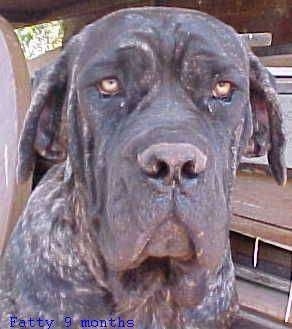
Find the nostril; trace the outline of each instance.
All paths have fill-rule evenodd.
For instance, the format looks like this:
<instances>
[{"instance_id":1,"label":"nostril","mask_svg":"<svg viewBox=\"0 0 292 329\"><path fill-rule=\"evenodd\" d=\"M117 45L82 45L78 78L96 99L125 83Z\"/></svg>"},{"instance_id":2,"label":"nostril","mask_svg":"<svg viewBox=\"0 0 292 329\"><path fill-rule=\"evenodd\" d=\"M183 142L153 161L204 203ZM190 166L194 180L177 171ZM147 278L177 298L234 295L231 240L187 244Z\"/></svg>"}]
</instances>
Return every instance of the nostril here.
<instances>
[{"instance_id":1,"label":"nostril","mask_svg":"<svg viewBox=\"0 0 292 329\"><path fill-rule=\"evenodd\" d=\"M157 162L153 165L153 169L152 170L149 174L150 177L158 179L160 178L164 178L168 176L170 171L169 168L168 164L165 161L161 160L157 160Z\"/></svg>"},{"instance_id":2,"label":"nostril","mask_svg":"<svg viewBox=\"0 0 292 329\"><path fill-rule=\"evenodd\" d=\"M196 178L198 175L197 171L196 173L196 169L195 162L192 160L188 161L182 166L181 172L181 175L186 178L191 179Z\"/></svg>"},{"instance_id":3,"label":"nostril","mask_svg":"<svg viewBox=\"0 0 292 329\"><path fill-rule=\"evenodd\" d=\"M159 144L153 144L143 151L137 154L137 161L139 166L143 173L152 178L157 179L163 179L165 184L170 185L182 183L181 178L189 179L193 179L195 178L206 169L207 157L199 148L194 145L186 143L161 143Z\"/></svg>"}]
</instances>

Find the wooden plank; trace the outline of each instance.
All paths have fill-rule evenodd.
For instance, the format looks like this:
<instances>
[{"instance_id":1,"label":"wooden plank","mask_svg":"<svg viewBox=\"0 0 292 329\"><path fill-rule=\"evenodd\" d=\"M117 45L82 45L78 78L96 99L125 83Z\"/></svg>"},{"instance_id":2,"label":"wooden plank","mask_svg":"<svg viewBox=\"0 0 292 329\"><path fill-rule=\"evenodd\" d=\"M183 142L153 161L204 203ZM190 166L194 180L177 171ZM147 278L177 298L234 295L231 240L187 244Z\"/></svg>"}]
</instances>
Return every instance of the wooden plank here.
<instances>
[{"instance_id":1,"label":"wooden plank","mask_svg":"<svg viewBox=\"0 0 292 329\"><path fill-rule=\"evenodd\" d=\"M261 221L254 220L253 218L249 218L241 216L233 215L231 223L231 230L235 232L255 238L260 237L264 241L271 243L276 246L281 246L288 250L292 250L292 233L291 229L282 228L277 226L273 225L266 224Z\"/></svg>"},{"instance_id":2,"label":"wooden plank","mask_svg":"<svg viewBox=\"0 0 292 329\"><path fill-rule=\"evenodd\" d=\"M272 43L272 34L270 33L265 33L261 32L263 33L245 33L241 34L242 36L246 41L249 45L251 47L266 47L271 45Z\"/></svg>"},{"instance_id":3,"label":"wooden plank","mask_svg":"<svg viewBox=\"0 0 292 329\"><path fill-rule=\"evenodd\" d=\"M0 12L17 27L58 19L65 19L69 17L76 17L87 14L95 14L99 17L113 10L121 8L139 6L152 5L170 6L190 8L200 10L208 13L220 19L234 27L238 32L245 33L248 31L253 32L270 32L274 35L273 45L280 45L289 43L291 40L292 30L291 19L292 15L291 11L292 5L285 0L278 1L274 0L270 1L266 0L255 2L229 1L227 0L220 1L220 6L215 0L195 1L190 0L176 1L152 0L146 1L140 0L116 0L112 1L98 0L86 0L82 1L72 0L61 0L57 2L53 2L49 0L29 0L20 2L16 0L0 0Z\"/></svg>"},{"instance_id":4,"label":"wooden plank","mask_svg":"<svg viewBox=\"0 0 292 329\"><path fill-rule=\"evenodd\" d=\"M98 18L115 10L132 7L141 6L154 6L154 0L115 0L111 1L103 0L86 0L82 1L66 0L59 1L54 4L49 0L43 0L43 5L39 7L35 0L30 0L30 5L24 6L18 4L9 8L0 0L0 13L14 23L14 27L20 27L26 25L36 24L53 20L71 18L91 14Z\"/></svg>"},{"instance_id":5,"label":"wooden plank","mask_svg":"<svg viewBox=\"0 0 292 329\"><path fill-rule=\"evenodd\" d=\"M276 77L292 77L292 68L290 67L267 67L267 68L270 72L270 73Z\"/></svg>"},{"instance_id":6,"label":"wooden plank","mask_svg":"<svg viewBox=\"0 0 292 329\"><path fill-rule=\"evenodd\" d=\"M287 94L291 95L292 93L292 77L288 77L290 78L277 78L276 81L277 88L277 92L281 94ZM291 114L291 111L290 112Z\"/></svg>"},{"instance_id":7,"label":"wooden plank","mask_svg":"<svg viewBox=\"0 0 292 329\"><path fill-rule=\"evenodd\" d=\"M1 119L0 124L0 183L0 253L1 253L10 234L21 212L30 192L30 182L20 185L16 184L16 169L18 140L25 113L30 101L30 81L24 57L16 36L12 27L7 21L0 17L0 88L1 92L0 103L0 115Z\"/></svg>"},{"instance_id":8,"label":"wooden plank","mask_svg":"<svg viewBox=\"0 0 292 329\"><path fill-rule=\"evenodd\" d=\"M155 4L153 0L118 0L113 1L101 0L98 1L94 0L87 0L85 1L79 1L75 3L70 5L70 7L62 7L49 13L44 19L48 21L54 19L63 19L75 17L79 17L85 15L91 14L96 16L96 19L104 15L116 10L124 8L136 7L145 6L151 6Z\"/></svg>"},{"instance_id":9,"label":"wooden plank","mask_svg":"<svg viewBox=\"0 0 292 329\"><path fill-rule=\"evenodd\" d=\"M264 32L268 31L272 33L273 37L273 45L279 45L291 42L292 28L291 20L292 12L292 1L282 0L240 1L220 0L220 3L215 0L198 1L188 0L181 1L175 0L164 0L163 5L184 7L196 9L206 12L220 19L234 27L239 33L254 32ZM269 49L269 47L265 47L264 50Z\"/></svg>"},{"instance_id":10,"label":"wooden plank","mask_svg":"<svg viewBox=\"0 0 292 329\"><path fill-rule=\"evenodd\" d=\"M269 47L260 48L256 48L255 50L255 54L260 57L276 56L281 55L291 54L292 52L292 46L291 39L289 40L287 39L282 41L284 42L276 44L275 44L274 40L276 39L274 37L273 40L273 45Z\"/></svg>"},{"instance_id":11,"label":"wooden plank","mask_svg":"<svg viewBox=\"0 0 292 329\"><path fill-rule=\"evenodd\" d=\"M286 54L284 55L278 55L261 57L260 59L262 63L266 66L273 67L292 67L292 54Z\"/></svg>"},{"instance_id":12,"label":"wooden plank","mask_svg":"<svg viewBox=\"0 0 292 329\"><path fill-rule=\"evenodd\" d=\"M265 287L272 288L278 291L288 294L290 291L290 281L278 277L258 270L257 269L245 267L246 266L235 265L235 269L236 275L239 279L242 279L249 282L261 285Z\"/></svg>"},{"instance_id":13,"label":"wooden plank","mask_svg":"<svg viewBox=\"0 0 292 329\"><path fill-rule=\"evenodd\" d=\"M238 228L243 226L240 223L240 218L253 219L259 229L259 223L271 225L276 229L277 227L279 233L287 244L291 245L292 240L288 241L288 236L291 237L290 233L282 230L292 230L292 181L289 179L285 187L281 187L276 184L272 177L268 177L260 175L251 175L243 173L240 173L237 178L232 196L232 209L235 216L235 222ZM272 234L270 226L264 226L266 234ZM258 232L248 224L247 227L250 232Z\"/></svg>"},{"instance_id":14,"label":"wooden plank","mask_svg":"<svg viewBox=\"0 0 292 329\"><path fill-rule=\"evenodd\" d=\"M48 0L29 0L25 1L9 0L0 0L0 11L3 15L17 26L25 24L34 24L45 21L76 16L87 13L97 12L97 7L101 8L100 12L107 13L114 9L132 6L157 5L183 7L191 8L201 10L215 16L229 24L235 27L237 31L244 33L248 31L255 32L264 32L268 31L272 33L274 37L273 45L276 45L290 42L292 33L291 16L292 3L286 0L265 0L254 2L232 1L224 0L220 1L220 6L215 0L195 1L192 0L174 1L155 0L151 1L125 1L86 0L82 1L72 0L62 0L55 2ZM103 11L104 4L108 5L108 9Z\"/></svg>"},{"instance_id":15,"label":"wooden plank","mask_svg":"<svg viewBox=\"0 0 292 329\"><path fill-rule=\"evenodd\" d=\"M0 10L3 11L7 10L24 11L29 11L46 10L50 8L50 7L53 8L67 5L71 4L75 1L70 0L61 0L57 2L53 2L50 0L27 0L19 2L19 0L0 0ZM78 1L76 0L75 0L76 3Z\"/></svg>"},{"instance_id":16,"label":"wooden plank","mask_svg":"<svg viewBox=\"0 0 292 329\"><path fill-rule=\"evenodd\" d=\"M277 291L276 290L263 287L257 284L255 284L239 279L237 281L237 289L239 296L239 301L241 306L247 309L257 313L265 315L277 321L280 321L284 324L285 315L288 303L288 294ZM288 324L292 326L292 313L288 320Z\"/></svg>"},{"instance_id":17,"label":"wooden plank","mask_svg":"<svg viewBox=\"0 0 292 329\"><path fill-rule=\"evenodd\" d=\"M291 4L287 3L287 0L264 0L257 2L245 2L225 0L221 0L219 6L216 0L199 1L187 0L180 1L176 0L175 1L171 1L160 1L160 5L165 5L182 6L194 8L199 7L203 10L203 9L208 10L212 9L217 12L221 12L221 10L225 13L241 12L248 13L253 12L255 16L259 11L264 9L267 7L272 9L276 9L280 10L285 4L287 11ZM21 11L26 11L30 10L32 11L53 9L75 4L81 1L76 0L60 0L56 3L49 0L28 0L19 2L19 0L0 0L0 11L10 10ZM86 0L81 2L88 2ZM95 1L98 3L101 1Z\"/></svg>"},{"instance_id":18,"label":"wooden plank","mask_svg":"<svg viewBox=\"0 0 292 329\"><path fill-rule=\"evenodd\" d=\"M291 328L291 326L287 324L287 325L278 322L272 321L272 320L258 314L242 307L236 320L232 327L232 329L284 329Z\"/></svg>"}]
</instances>

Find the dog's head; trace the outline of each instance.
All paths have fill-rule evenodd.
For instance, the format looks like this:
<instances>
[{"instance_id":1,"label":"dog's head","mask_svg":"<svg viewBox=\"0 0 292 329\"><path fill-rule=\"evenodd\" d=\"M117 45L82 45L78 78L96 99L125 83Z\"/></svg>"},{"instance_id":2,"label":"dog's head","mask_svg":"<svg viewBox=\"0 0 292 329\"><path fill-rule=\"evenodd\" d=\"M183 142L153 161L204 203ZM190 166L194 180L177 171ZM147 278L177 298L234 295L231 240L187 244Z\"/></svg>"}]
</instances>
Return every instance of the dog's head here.
<instances>
[{"instance_id":1,"label":"dog's head","mask_svg":"<svg viewBox=\"0 0 292 329\"><path fill-rule=\"evenodd\" d=\"M31 173L36 152L47 158L57 159L63 155L56 149L62 114L66 114L65 130L68 141L67 175L85 201L87 217L83 221L98 220L98 224L90 227L96 231L96 245L102 256L107 271L121 291L124 299L117 301L130 310L129 300L138 305L152 304L152 322L160 311L164 322L172 310L182 307L190 311L176 321L195 321L198 326L207 319L224 318L222 313L229 309L234 292L229 242L229 224L230 218L229 195L240 157L246 151L250 156L267 153L272 172L279 183L283 184L286 178L283 156L284 135L281 129L281 114L271 76L232 28L205 14L196 11L160 8L146 8L119 11L103 18L87 27L71 40L38 87L27 115L20 144L19 176L25 180ZM161 302L165 308L159 308Z\"/></svg>"}]
</instances>

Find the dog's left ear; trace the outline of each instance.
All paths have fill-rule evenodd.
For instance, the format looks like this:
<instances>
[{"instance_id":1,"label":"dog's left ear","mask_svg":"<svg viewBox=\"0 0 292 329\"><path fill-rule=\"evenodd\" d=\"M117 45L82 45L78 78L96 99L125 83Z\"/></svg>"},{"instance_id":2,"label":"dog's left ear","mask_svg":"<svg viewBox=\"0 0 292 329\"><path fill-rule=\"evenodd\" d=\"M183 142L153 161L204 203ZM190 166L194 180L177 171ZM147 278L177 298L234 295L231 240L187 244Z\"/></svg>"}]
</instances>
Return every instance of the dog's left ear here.
<instances>
[{"instance_id":1,"label":"dog's left ear","mask_svg":"<svg viewBox=\"0 0 292 329\"><path fill-rule=\"evenodd\" d=\"M251 157L261 156L267 154L270 168L273 175L276 180L280 185L284 185L286 183L287 175L287 171L285 163L285 157L284 153L285 147L285 137L282 124L282 115L280 105L275 86L275 81L273 77L265 67L261 63L257 57L249 50L250 78L250 97L253 119L253 134L246 149L245 148L244 156Z\"/></svg>"},{"instance_id":2,"label":"dog's left ear","mask_svg":"<svg viewBox=\"0 0 292 329\"><path fill-rule=\"evenodd\" d=\"M66 92L67 74L67 57L64 50L54 63L45 69L39 78L39 82L36 87L33 95L31 104L27 112L20 138L18 153L17 178L19 183L26 181L30 176L33 171L37 155L41 155L44 159L54 162L58 162L64 158L64 152L57 142L61 127L62 111L64 100L64 96Z\"/></svg>"}]
</instances>

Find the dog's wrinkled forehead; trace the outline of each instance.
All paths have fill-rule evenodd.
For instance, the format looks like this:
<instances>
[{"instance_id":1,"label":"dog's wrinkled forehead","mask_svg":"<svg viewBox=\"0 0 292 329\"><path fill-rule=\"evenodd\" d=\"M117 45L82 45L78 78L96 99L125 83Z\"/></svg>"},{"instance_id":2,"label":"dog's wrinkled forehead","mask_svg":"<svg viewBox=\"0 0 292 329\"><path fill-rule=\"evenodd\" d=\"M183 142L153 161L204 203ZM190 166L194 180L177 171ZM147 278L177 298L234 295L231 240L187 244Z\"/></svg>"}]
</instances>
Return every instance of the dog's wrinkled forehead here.
<instances>
[{"instance_id":1,"label":"dog's wrinkled forehead","mask_svg":"<svg viewBox=\"0 0 292 329\"><path fill-rule=\"evenodd\" d=\"M137 8L121 10L109 15L86 27L78 36L78 42L80 43L78 61L80 66L84 65L89 59L97 54L103 53L105 57L108 56L108 52L115 49L140 43L140 47L147 45L158 51L162 57L171 59L177 49L184 51L188 48L195 49L197 53L224 58L238 67L242 67L243 70L247 70L248 64L246 50L241 38L233 29L215 18L201 12L190 10L174 8L155 8Z\"/></svg>"}]
</instances>

